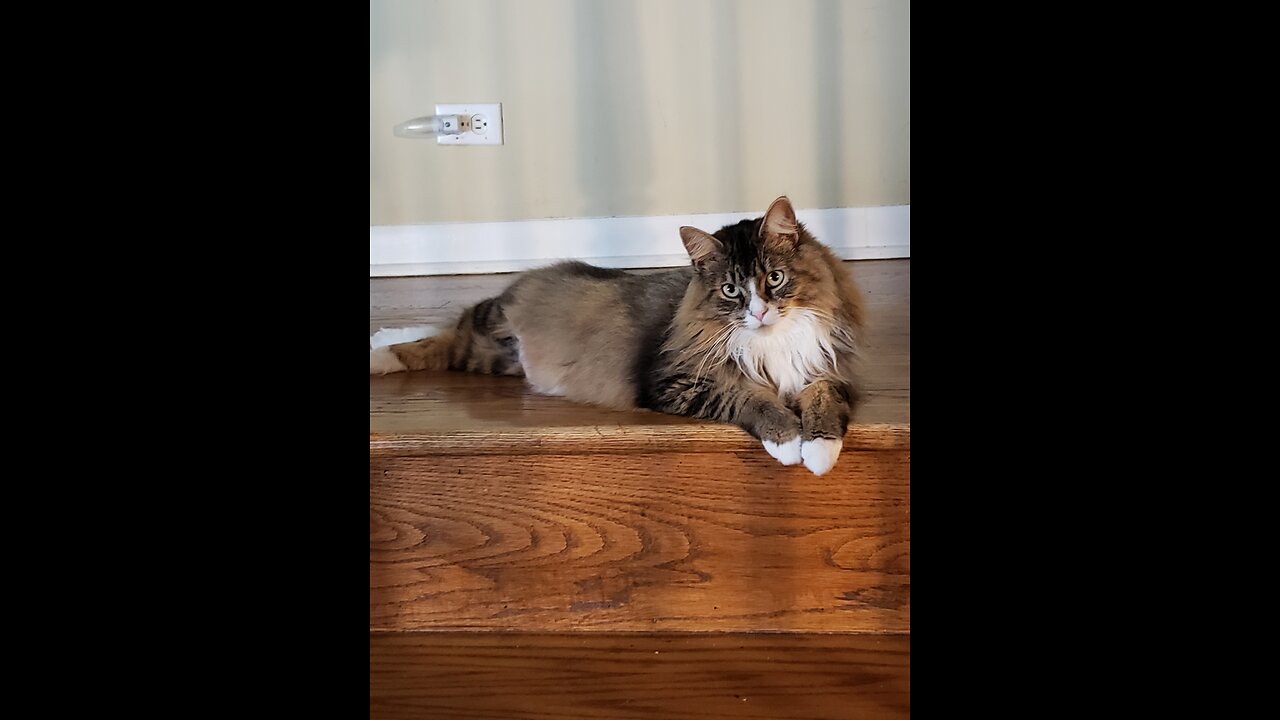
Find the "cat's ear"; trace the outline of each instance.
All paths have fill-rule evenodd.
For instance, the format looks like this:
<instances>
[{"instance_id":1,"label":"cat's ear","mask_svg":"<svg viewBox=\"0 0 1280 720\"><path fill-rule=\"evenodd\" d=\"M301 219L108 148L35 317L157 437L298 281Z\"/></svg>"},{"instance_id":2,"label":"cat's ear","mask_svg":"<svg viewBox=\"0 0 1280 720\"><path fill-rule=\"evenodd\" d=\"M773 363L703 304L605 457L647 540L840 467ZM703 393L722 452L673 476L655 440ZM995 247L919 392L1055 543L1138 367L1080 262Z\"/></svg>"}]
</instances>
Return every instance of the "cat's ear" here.
<instances>
[{"instance_id":1,"label":"cat's ear","mask_svg":"<svg viewBox=\"0 0 1280 720\"><path fill-rule=\"evenodd\" d=\"M786 196L780 196L772 203L766 212L758 234L763 240L766 247L781 251L788 251L794 248L799 239L799 229L794 210L790 201Z\"/></svg>"},{"instance_id":2,"label":"cat's ear","mask_svg":"<svg viewBox=\"0 0 1280 720\"><path fill-rule=\"evenodd\" d=\"M689 255L696 265L700 267L720 256L722 252L722 245L715 237L701 230L688 226L681 226L680 231L681 239Z\"/></svg>"}]
</instances>

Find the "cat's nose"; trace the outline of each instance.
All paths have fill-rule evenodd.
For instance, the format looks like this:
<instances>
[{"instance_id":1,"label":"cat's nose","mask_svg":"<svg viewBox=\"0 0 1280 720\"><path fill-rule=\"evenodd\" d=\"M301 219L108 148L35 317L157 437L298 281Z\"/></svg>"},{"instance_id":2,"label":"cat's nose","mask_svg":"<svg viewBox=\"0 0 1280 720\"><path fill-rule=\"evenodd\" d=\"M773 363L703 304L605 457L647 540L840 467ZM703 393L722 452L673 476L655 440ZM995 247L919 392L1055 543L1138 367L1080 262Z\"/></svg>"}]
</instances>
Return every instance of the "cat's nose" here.
<instances>
[{"instance_id":1,"label":"cat's nose","mask_svg":"<svg viewBox=\"0 0 1280 720\"><path fill-rule=\"evenodd\" d=\"M752 310L750 311L753 317L755 317L758 321L762 321L764 316L767 312L767 307L756 310Z\"/></svg>"}]
</instances>

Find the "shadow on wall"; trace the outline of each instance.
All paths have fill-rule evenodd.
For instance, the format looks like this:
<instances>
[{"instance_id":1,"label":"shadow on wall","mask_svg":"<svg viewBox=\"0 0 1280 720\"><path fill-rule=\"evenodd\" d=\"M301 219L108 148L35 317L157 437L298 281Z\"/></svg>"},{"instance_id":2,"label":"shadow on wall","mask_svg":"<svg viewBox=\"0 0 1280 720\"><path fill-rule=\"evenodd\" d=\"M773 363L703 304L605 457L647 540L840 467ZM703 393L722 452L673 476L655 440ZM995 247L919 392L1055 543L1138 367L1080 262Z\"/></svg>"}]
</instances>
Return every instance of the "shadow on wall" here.
<instances>
[{"instance_id":1,"label":"shadow on wall","mask_svg":"<svg viewBox=\"0 0 1280 720\"><path fill-rule=\"evenodd\" d=\"M635 3L604 3L597 0L577 0L574 9L574 41L576 52L576 111L579 117L613 131L606 133L587 133L578 150L578 180L588 216L605 217L619 214L620 206L649 207L653 202L647 191L651 178L648 118L642 95L645 61L636 35Z\"/></svg>"},{"instance_id":2,"label":"shadow on wall","mask_svg":"<svg viewBox=\"0 0 1280 720\"><path fill-rule=\"evenodd\" d=\"M840 60L841 0L817 0L814 10L814 72L812 76L814 105L811 117L817 142L813 168L817 177L825 179L819 186L819 196L802 201L803 205L814 207L839 207L844 199L845 184L843 168L844 142L841 124L831 120L842 116L843 96L843 64ZM836 221L834 234L840 237L848 237L850 231L841 215ZM835 58L830 57L833 52L837 53Z\"/></svg>"},{"instance_id":3,"label":"shadow on wall","mask_svg":"<svg viewBox=\"0 0 1280 720\"><path fill-rule=\"evenodd\" d=\"M664 82L663 78L645 76L646 60L634 28L638 25L635 3L603 3L596 0L576 0L573 12L576 79L575 113L600 127L611 128L609 133L589 133L576 149L577 178L589 218L624 215L627 208L652 208L654 204L651 186L657 174L652 167L654 135L664 131L665 124L659 127L660 116L644 103L646 82ZM742 138L741 113L750 111L748 99L743 97L740 76L741 54L737 0L714 0L709 6L711 24L717 31L704 39L711 49L709 67L680 67L683 73L704 75L714 96L712 122L719 138L706 158L689 158L688 162L712 162L717 211L731 210L741 203L744 147ZM670 108L673 123L682 122L681 108ZM600 237L600 245L608 245L608 238Z\"/></svg>"},{"instance_id":4,"label":"shadow on wall","mask_svg":"<svg viewBox=\"0 0 1280 720\"><path fill-rule=\"evenodd\" d=\"M817 140L813 167L816 176L826 179L819 188L820 196L804 201L805 206L820 207L835 207L840 205L844 196L844 176L842 169L844 150L841 124L830 119L840 117L843 103L843 68L838 54L834 59L831 54L841 49L841 0L817 0L814 10L814 42L812 46L814 57L812 81L815 106L811 113L814 135Z\"/></svg>"},{"instance_id":5,"label":"shadow on wall","mask_svg":"<svg viewBox=\"0 0 1280 720\"><path fill-rule=\"evenodd\" d=\"M717 210L728 211L735 209L745 191L742 178L745 147L743 143L740 114L746 110L739 73L742 49L739 40L738 0L715 0L711 6L712 27L718 30L709 40L711 48L710 78L714 96L714 120L721 139L718 145L713 176L717 186L716 198Z\"/></svg>"}]
</instances>

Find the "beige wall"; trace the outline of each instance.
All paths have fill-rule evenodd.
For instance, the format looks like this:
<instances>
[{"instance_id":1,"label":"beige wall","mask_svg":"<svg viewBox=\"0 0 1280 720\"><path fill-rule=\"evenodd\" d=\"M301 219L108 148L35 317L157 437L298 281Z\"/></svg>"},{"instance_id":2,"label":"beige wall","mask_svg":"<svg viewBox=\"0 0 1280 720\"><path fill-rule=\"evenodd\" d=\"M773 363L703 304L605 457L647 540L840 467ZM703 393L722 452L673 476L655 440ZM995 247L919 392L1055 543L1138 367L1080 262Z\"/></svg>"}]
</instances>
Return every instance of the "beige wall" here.
<instances>
[{"instance_id":1,"label":"beige wall","mask_svg":"<svg viewBox=\"0 0 1280 720\"><path fill-rule=\"evenodd\" d=\"M910 204L910 1L901 0L372 0L370 15L370 225L761 211L776 195L787 194L802 209ZM434 112L435 103L502 102L505 146L441 147L433 141L393 137L394 124Z\"/></svg>"}]
</instances>

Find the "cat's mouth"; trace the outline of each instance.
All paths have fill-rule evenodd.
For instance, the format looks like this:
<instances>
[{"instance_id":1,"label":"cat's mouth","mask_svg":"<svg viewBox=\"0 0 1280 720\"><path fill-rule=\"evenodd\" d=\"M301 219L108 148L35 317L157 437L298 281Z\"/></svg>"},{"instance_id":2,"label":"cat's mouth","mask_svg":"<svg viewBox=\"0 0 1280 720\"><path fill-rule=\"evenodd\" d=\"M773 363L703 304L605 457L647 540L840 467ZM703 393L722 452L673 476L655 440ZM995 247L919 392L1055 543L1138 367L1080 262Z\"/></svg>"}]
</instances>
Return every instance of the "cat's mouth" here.
<instances>
[{"instance_id":1,"label":"cat's mouth","mask_svg":"<svg viewBox=\"0 0 1280 720\"><path fill-rule=\"evenodd\" d=\"M779 315L774 316L766 316L763 321L752 318L747 320L744 324L748 330L758 334L768 335L783 322L783 318Z\"/></svg>"}]
</instances>

